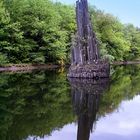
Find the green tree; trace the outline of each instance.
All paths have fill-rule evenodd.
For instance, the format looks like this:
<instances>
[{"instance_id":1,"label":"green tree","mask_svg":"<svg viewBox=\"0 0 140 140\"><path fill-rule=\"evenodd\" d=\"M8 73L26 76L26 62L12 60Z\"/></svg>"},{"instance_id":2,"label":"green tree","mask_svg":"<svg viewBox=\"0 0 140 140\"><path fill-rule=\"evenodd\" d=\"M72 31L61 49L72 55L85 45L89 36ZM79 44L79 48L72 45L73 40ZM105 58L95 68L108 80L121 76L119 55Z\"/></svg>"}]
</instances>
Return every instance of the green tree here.
<instances>
[{"instance_id":1,"label":"green tree","mask_svg":"<svg viewBox=\"0 0 140 140\"><path fill-rule=\"evenodd\" d=\"M3 3L2 1L0 4L0 26L1 24L0 33L0 45L1 57L3 56L3 58L7 58L8 60L4 62L9 62L7 61L14 63L18 63L26 61L27 57L27 53L30 49L29 47L24 40L23 36L23 32L20 29L20 23L16 21L16 22L13 23L10 17L10 15L6 9L4 8Z\"/></svg>"},{"instance_id":2,"label":"green tree","mask_svg":"<svg viewBox=\"0 0 140 140\"><path fill-rule=\"evenodd\" d=\"M128 54L127 55L127 59L132 60L140 59L140 29L135 27L131 24L128 24L124 26L124 31L125 37L130 44L130 50Z\"/></svg>"},{"instance_id":3,"label":"green tree","mask_svg":"<svg viewBox=\"0 0 140 140\"><path fill-rule=\"evenodd\" d=\"M109 14L105 14L105 13L95 8L93 9L91 6L91 16L94 28L97 35L98 41L99 39L99 44L101 52L101 54L103 57L108 56L108 57L112 57L112 59L117 60L123 60L125 56L130 50L130 45L129 41L126 40L125 35L123 31L123 29L124 25L120 23L120 21L116 18Z\"/></svg>"}]
</instances>

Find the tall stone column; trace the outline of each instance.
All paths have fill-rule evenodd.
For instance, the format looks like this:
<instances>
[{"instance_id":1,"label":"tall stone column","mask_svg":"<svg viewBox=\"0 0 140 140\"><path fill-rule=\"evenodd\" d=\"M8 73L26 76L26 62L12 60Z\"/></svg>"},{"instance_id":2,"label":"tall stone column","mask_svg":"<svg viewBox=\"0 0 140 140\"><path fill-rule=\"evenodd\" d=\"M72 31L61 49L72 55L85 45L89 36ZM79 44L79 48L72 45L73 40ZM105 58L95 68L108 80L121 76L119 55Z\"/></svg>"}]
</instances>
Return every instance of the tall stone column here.
<instances>
[{"instance_id":1,"label":"tall stone column","mask_svg":"<svg viewBox=\"0 0 140 140\"><path fill-rule=\"evenodd\" d=\"M94 61L99 59L99 54L95 33L93 33L92 25L90 21L90 18L88 10L88 5L87 0L80 0L80 1L78 0L76 3L76 11L77 27L77 45L79 45L75 47L79 47L80 53L80 59L82 64L85 64L89 62L91 63L94 62Z\"/></svg>"},{"instance_id":2,"label":"tall stone column","mask_svg":"<svg viewBox=\"0 0 140 140\"><path fill-rule=\"evenodd\" d=\"M101 77L99 78L109 77L109 73L110 67L108 61L102 60L100 58L99 53L98 42L90 20L90 17L88 9L88 4L87 0L77 0L76 5L76 17L77 27L77 31L75 39L75 43L76 45L72 48L71 55L71 64L72 64L69 70L68 77L79 78L96 78Z\"/></svg>"}]
</instances>

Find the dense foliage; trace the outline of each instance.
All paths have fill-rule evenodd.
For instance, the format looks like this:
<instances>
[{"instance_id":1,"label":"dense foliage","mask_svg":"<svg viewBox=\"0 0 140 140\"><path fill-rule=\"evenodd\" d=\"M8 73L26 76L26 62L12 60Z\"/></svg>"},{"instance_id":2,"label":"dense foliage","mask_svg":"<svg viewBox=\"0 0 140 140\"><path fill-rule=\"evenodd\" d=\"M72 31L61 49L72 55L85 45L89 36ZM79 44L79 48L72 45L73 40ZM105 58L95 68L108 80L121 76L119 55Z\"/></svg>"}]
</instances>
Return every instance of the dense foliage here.
<instances>
[{"instance_id":1,"label":"dense foliage","mask_svg":"<svg viewBox=\"0 0 140 140\"><path fill-rule=\"evenodd\" d=\"M71 43L71 37L75 34L76 30L75 15L75 10L74 6L67 6L60 3L55 3L49 0L0 0L0 65L7 63L45 63L49 62L58 63L62 64L69 61L69 55ZM91 6L90 8L91 19L97 36L102 57L106 57L112 60L132 60L139 59L140 49L140 29L135 27L132 24L124 25L116 18L109 14L105 14L105 13Z\"/></svg>"}]
</instances>

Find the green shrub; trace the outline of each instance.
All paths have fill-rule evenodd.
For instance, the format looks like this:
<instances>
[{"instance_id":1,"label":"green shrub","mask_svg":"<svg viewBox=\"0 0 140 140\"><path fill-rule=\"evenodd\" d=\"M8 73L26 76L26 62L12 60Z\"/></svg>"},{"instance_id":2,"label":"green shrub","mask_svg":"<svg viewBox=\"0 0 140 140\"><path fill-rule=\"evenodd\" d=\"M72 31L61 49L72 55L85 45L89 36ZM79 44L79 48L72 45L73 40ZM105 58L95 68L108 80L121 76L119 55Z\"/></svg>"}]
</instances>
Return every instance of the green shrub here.
<instances>
[{"instance_id":1,"label":"green shrub","mask_svg":"<svg viewBox=\"0 0 140 140\"><path fill-rule=\"evenodd\" d=\"M4 54L0 53L0 66L1 66L8 63L8 62L7 58Z\"/></svg>"}]
</instances>

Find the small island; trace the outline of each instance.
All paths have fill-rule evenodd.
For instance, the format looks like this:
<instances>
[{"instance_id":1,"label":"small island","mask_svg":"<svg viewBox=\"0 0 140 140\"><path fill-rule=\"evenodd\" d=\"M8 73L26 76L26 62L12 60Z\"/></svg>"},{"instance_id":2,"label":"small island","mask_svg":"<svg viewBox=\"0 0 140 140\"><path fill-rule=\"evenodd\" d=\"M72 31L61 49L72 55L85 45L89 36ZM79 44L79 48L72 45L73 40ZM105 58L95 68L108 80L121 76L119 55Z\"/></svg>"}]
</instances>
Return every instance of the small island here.
<instances>
[{"instance_id":1,"label":"small island","mask_svg":"<svg viewBox=\"0 0 140 140\"><path fill-rule=\"evenodd\" d=\"M100 59L99 49L98 46L98 42L96 38L96 36L93 30L88 10L88 4L87 0L78 0L76 3L76 13L77 27L77 31L75 39L75 42L71 48L71 65L68 72L67 76L73 78L105 78L109 77L110 70L110 66L108 60L104 60Z\"/></svg>"}]
</instances>

